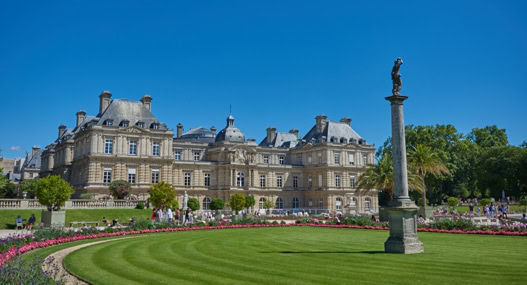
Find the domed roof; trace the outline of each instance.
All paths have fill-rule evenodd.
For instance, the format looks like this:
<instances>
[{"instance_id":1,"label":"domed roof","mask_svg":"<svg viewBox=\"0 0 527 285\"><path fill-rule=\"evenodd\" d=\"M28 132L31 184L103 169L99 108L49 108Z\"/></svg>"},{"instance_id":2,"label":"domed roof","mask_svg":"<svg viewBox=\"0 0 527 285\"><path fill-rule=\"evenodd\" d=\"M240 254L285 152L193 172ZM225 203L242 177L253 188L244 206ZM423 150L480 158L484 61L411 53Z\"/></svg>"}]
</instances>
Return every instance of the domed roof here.
<instances>
[{"instance_id":1,"label":"domed roof","mask_svg":"<svg viewBox=\"0 0 527 285\"><path fill-rule=\"evenodd\" d=\"M235 127L234 124L234 118L231 114L227 118L227 126L218 133L215 140L217 142L228 142L241 143L245 142L245 137L242 131Z\"/></svg>"}]
</instances>

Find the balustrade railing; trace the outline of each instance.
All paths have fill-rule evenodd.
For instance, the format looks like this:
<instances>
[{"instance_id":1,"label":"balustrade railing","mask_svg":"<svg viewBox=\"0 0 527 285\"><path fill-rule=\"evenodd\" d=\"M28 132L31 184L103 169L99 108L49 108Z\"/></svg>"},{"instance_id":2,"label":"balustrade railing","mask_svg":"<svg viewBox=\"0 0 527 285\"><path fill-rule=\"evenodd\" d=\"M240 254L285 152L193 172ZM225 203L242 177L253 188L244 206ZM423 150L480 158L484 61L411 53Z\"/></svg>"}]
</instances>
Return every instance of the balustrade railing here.
<instances>
[{"instance_id":1,"label":"balustrade railing","mask_svg":"<svg viewBox=\"0 0 527 285\"><path fill-rule=\"evenodd\" d=\"M116 208L135 208L138 203L142 202L146 204L146 201L138 200L101 200L79 199L67 200L63 209L93 209ZM41 205L38 200L34 199L0 199L0 209L45 209L46 207Z\"/></svg>"}]
</instances>

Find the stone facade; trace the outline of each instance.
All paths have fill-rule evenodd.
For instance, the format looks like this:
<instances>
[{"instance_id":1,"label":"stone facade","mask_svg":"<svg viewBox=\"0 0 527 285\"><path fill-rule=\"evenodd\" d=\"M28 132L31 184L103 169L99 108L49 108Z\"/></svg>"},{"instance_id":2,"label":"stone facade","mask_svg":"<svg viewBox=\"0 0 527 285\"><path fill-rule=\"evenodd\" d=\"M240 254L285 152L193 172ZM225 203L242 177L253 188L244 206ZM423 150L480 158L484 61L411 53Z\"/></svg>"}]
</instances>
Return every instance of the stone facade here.
<instances>
[{"instance_id":1,"label":"stone facade","mask_svg":"<svg viewBox=\"0 0 527 285\"><path fill-rule=\"evenodd\" d=\"M228 201L235 192L254 196L256 201L255 209L263 208L263 201L270 200L275 205L274 209L307 209L347 213L372 213L378 211L377 191L356 191L355 183L367 165L374 163L374 146L367 144L351 127L351 119L345 118L338 122L327 120L325 115L317 116L315 125L302 139L298 135L298 131L294 129L286 133L277 132L273 127L268 128L264 139L259 145L252 139L246 140L243 132L234 126L234 116L228 115L226 127L216 134L216 127L191 129L184 134L182 124L178 124L176 135L151 114L152 98L146 94L140 101L121 99L111 100L111 94L105 90L100 96L100 108L98 116L89 116L83 111L77 112L77 126L70 130L60 126L58 140L46 147L42 155L41 175L59 175L71 183L76 190L76 195L83 193L108 193L108 184L113 180L127 180L132 184L134 194L144 195L152 184L162 181L172 184L181 202L185 191L192 197L198 198L202 209L207 209L209 200L220 198Z\"/></svg>"}]
</instances>

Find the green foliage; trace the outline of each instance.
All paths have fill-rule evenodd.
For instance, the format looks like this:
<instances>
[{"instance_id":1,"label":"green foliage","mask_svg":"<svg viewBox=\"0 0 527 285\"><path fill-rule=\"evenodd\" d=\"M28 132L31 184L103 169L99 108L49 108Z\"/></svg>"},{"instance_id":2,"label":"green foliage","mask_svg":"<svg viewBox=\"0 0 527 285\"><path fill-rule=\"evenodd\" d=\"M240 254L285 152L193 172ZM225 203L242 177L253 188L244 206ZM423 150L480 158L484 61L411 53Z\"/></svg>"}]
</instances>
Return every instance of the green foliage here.
<instances>
[{"instance_id":1,"label":"green foliage","mask_svg":"<svg viewBox=\"0 0 527 285\"><path fill-rule=\"evenodd\" d=\"M454 197L449 197L447 200L448 205L451 207L456 207L459 203L459 202L458 198Z\"/></svg>"},{"instance_id":2,"label":"green foliage","mask_svg":"<svg viewBox=\"0 0 527 285\"><path fill-rule=\"evenodd\" d=\"M91 199L93 198L93 194L89 193L82 193L84 194L80 194L79 197L81 199Z\"/></svg>"},{"instance_id":3,"label":"green foliage","mask_svg":"<svg viewBox=\"0 0 527 285\"><path fill-rule=\"evenodd\" d=\"M231 196L230 206L233 211L235 211L236 214L245 207L246 202L246 198L243 194L239 193L238 193Z\"/></svg>"},{"instance_id":4,"label":"green foliage","mask_svg":"<svg viewBox=\"0 0 527 285\"><path fill-rule=\"evenodd\" d=\"M520 205L524 207L524 212L526 211L527 207L527 199L524 198L520 200Z\"/></svg>"},{"instance_id":5,"label":"green foliage","mask_svg":"<svg viewBox=\"0 0 527 285\"><path fill-rule=\"evenodd\" d=\"M40 204L47 206L49 211L58 211L70 197L74 190L69 183L64 180L58 176L49 176L44 178L40 179L38 186L37 194Z\"/></svg>"},{"instance_id":6,"label":"green foliage","mask_svg":"<svg viewBox=\"0 0 527 285\"><path fill-rule=\"evenodd\" d=\"M211 201L210 208L212 210L220 210L224 209L225 205L225 204L224 200L220 198L216 198Z\"/></svg>"},{"instance_id":7,"label":"green foliage","mask_svg":"<svg viewBox=\"0 0 527 285\"><path fill-rule=\"evenodd\" d=\"M194 198L189 198L188 201L187 205L192 211L196 211L200 209L200 203L198 199Z\"/></svg>"},{"instance_id":8,"label":"green foliage","mask_svg":"<svg viewBox=\"0 0 527 285\"><path fill-rule=\"evenodd\" d=\"M157 184L151 185L149 192L150 196L150 201L155 208L160 208L165 207L172 206L172 204L175 199L175 192L170 184L166 183L162 181Z\"/></svg>"},{"instance_id":9,"label":"green foliage","mask_svg":"<svg viewBox=\"0 0 527 285\"><path fill-rule=\"evenodd\" d=\"M172 209L179 209L179 201L175 199L174 200L172 204Z\"/></svg>"},{"instance_id":10,"label":"green foliage","mask_svg":"<svg viewBox=\"0 0 527 285\"><path fill-rule=\"evenodd\" d=\"M140 201L142 202L138 202L136 205L135 209L139 209L141 210L145 208L145 206L144 202Z\"/></svg>"},{"instance_id":11,"label":"green foliage","mask_svg":"<svg viewBox=\"0 0 527 285\"><path fill-rule=\"evenodd\" d=\"M265 209L269 210L269 209L273 208L273 204L272 201L268 200L266 200L263 205Z\"/></svg>"},{"instance_id":12,"label":"green foliage","mask_svg":"<svg viewBox=\"0 0 527 285\"><path fill-rule=\"evenodd\" d=\"M480 205L482 206L486 206L491 204L491 200L487 198L482 199L480 201Z\"/></svg>"},{"instance_id":13,"label":"green foliage","mask_svg":"<svg viewBox=\"0 0 527 285\"><path fill-rule=\"evenodd\" d=\"M250 209L248 208L252 208L255 204L256 201L255 200L254 196L253 196L250 195L245 197L245 208Z\"/></svg>"},{"instance_id":14,"label":"green foliage","mask_svg":"<svg viewBox=\"0 0 527 285\"><path fill-rule=\"evenodd\" d=\"M499 129L494 125L492 126L487 126L484 128L474 128L467 136L467 138L479 146L483 148L500 147L508 145L508 140L505 129Z\"/></svg>"},{"instance_id":15,"label":"green foliage","mask_svg":"<svg viewBox=\"0 0 527 285\"><path fill-rule=\"evenodd\" d=\"M127 181L121 180L115 180L110 183L109 188L111 194L117 199L122 199L126 198L129 194L131 190L131 186Z\"/></svg>"},{"instance_id":16,"label":"green foliage","mask_svg":"<svg viewBox=\"0 0 527 285\"><path fill-rule=\"evenodd\" d=\"M447 219L441 219L437 221L426 226L432 228L451 230L453 229L466 230L473 230L478 229L472 222L471 220L465 219L459 219L455 220Z\"/></svg>"},{"instance_id":17,"label":"green foliage","mask_svg":"<svg viewBox=\"0 0 527 285\"><path fill-rule=\"evenodd\" d=\"M34 179L24 180L24 181L20 183L20 191L22 192L26 192L27 194L26 198L33 199L37 196L36 195L38 188L40 178L36 178Z\"/></svg>"},{"instance_id":18,"label":"green foliage","mask_svg":"<svg viewBox=\"0 0 527 285\"><path fill-rule=\"evenodd\" d=\"M377 224L371 219L363 217L347 217L342 220L342 224L351 225L369 226L373 226Z\"/></svg>"},{"instance_id":19,"label":"green foliage","mask_svg":"<svg viewBox=\"0 0 527 285\"><path fill-rule=\"evenodd\" d=\"M3 187L3 188L0 189L0 198L6 198L11 199L18 198L18 193L17 186L10 181L6 179L5 178L6 182Z\"/></svg>"}]
</instances>

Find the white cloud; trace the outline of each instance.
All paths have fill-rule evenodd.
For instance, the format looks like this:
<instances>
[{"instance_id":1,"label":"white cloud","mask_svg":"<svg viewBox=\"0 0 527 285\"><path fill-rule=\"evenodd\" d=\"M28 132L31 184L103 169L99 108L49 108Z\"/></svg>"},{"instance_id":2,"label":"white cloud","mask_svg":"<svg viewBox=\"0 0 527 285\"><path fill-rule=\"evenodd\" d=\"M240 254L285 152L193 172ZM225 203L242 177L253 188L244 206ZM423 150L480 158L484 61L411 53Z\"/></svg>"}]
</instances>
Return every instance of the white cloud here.
<instances>
[{"instance_id":1,"label":"white cloud","mask_svg":"<svg viewBox=\"0 0 527 285\"><path fill-rule=\"evenodd\" d=\"M20 146L11 146L9 149L9 150L14 151L20 151L24 149Z\"/></svg>"}]
</instances>

